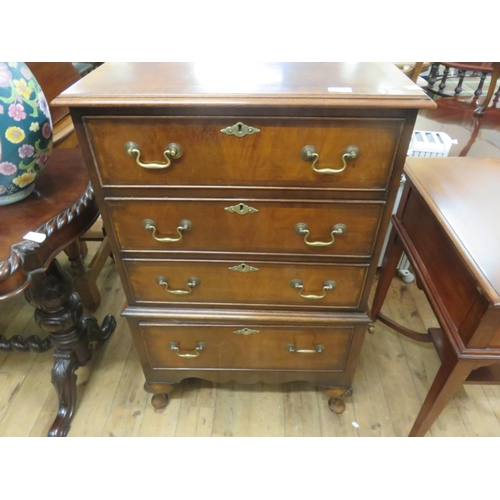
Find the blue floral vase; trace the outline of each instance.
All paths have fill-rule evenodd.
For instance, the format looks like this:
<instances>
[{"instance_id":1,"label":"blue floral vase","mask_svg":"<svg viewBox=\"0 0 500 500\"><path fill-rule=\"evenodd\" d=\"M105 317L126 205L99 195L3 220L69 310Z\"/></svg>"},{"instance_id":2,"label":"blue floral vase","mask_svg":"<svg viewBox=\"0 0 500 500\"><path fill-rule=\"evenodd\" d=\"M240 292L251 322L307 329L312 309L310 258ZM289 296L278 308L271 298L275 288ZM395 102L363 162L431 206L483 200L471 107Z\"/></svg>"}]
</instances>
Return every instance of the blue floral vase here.
<instances>
[{"instance_id":1,"label":"blue floral vase","mask_svg":"<svg viewBox=\"0 0 500 500\"><path fill-rule=\"evenodd\" d=\"M43 170L52 150L52 139L53 133L51 117L47 101L40 86L32 73L25 63L0 63L0 205L6 205L22 200L31 194L35 186L35 178Z\"/></svg>"}]
</instances>

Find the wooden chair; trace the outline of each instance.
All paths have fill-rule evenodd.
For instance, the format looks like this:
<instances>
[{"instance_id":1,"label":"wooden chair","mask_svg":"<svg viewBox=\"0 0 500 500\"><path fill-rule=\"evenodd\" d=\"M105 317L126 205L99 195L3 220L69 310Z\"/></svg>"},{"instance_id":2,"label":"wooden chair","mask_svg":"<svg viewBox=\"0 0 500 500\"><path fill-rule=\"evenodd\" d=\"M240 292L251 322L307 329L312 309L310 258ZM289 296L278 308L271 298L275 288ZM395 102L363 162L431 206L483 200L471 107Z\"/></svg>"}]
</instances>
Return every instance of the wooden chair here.
<instances>
[{"instance_id":1,"label":"wooden chair","mask_svg":"<svg viewBox=\"0 0 500 500\"><path fill-rule=\"evenodd\" d=\"M483 62L479 63L469 62L433 62L428 76L426 77L428 81L428 90L437 95L443 97L455 97L460 95L463 90L462 86L468 71L479 78L478 85L474 93L475 98L481 96L483 92L483 86L488 76L491 76L487 94L482 104L477 107L474 112L475 115L482 115L487 108L495 91L497 84L500 71L500 62ZM452 94L447 91L447 82L452 76L456 69L457 84ZM500 88L495 94L497 98L500 97ZM442 75L440 72L440 67L444 67ZM433 87L439 81L437 88Z\"/></svg>"},{"instance_id":2,"label":"wooden chair","mask_svg":"<svg viewBox=\"0 0 500 500\"><path fill-rule=\"evenodd\" d=\"M418 62L395 62L394 64L407 76L414 82L423 87L427 85L427 82L423 78L419 78L420 73L426 70L430 65L430 63Z\"/></svg>"},{"instance_id":3,"label":"wooden chair","mask_svg":"<svg viewBox=\"0 0 500 500\"><path fill-rule=\"evenodd\" d=\"M85 306L91 311L96 310L101 300L100 294L97 288L96 281L111 251L108 240L104 233L100 217L95 225L82 237L63 250L68 256L72 269L73 283ZM71 62L27 62L28 66L41 86L49 105L53 124L53 138L54 148L75 148L79 147L78 141L68 108L50 106L53 99L82 77ZM89 266L86 266L83 260L87 255L88 251L86 241L102 241Z\"/></svg>"}]
</instances>

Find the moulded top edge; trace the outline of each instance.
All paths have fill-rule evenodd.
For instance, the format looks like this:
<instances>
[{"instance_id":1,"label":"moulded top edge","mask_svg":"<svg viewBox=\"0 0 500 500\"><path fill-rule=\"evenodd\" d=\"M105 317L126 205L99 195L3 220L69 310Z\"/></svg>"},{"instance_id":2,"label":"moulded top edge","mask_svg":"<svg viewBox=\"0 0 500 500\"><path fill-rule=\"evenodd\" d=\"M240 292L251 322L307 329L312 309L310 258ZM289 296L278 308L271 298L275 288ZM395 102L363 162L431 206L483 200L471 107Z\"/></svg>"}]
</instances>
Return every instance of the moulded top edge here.
<instances>
[{"instance_id":1,"label":"moulded top edge","mask_svg":"<svg viewBox=\"0 0 500 500\"><path fill-rule=\"evenodd\" d=\"M61 94L52 104L68 106L121 106L196 105L256 105L261 104L273 106L372 106L413 108L434 107L434 102L392 63L247 63L226 65L221 63L105 63Z\"/></svg>"}]
</instances>

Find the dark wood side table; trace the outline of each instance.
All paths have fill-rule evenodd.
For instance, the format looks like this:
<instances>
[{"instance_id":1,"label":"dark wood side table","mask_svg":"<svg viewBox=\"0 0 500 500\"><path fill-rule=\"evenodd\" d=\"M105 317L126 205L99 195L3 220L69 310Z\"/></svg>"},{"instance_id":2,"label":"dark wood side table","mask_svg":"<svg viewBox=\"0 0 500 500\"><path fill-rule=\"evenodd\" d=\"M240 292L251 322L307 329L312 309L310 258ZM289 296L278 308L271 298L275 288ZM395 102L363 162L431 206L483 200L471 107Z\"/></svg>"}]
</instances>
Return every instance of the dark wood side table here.
<instances>
[{"instance_id":1,"label":"dark wood side table","mask_svg":"<svg viewBox=\"0 0 500 500\"><path fill-rule=\"evenodd\" d=\"M408 158L405 168L407 181L397 213L393 217L393 226L371 311L372 319L377 319L414 340L433 342L442 362L409 436L423 436L463 383L495 384L500 382L500 199L499 195L500 177L500 159L449 158ZM441 326L423 334L406 329L380 313L381 308L403 250L407 254L415 270L419 287L424 291Z\"/></svg>"},{"instance_id":2,"label":"dark wood side table","mask_svg":"<svg viewBox=\"0 0 500 500\"><path fill-rule=\"evenodd\" d=\"M117 326L113 316L107 315L100 327L94 317L83 317L84 305L78 294L74 293L72 281L55 258L60 251L66 250L74 268L83 270L78 238L90 228L99 214L93 191L79 149L54 149L46 169L37 180L34 192L23 201L0 208L0 300L8 299L22 292L30 304L36 308L34 315L37 324L50 335L42 341L35 335L25 340L18 336L8 339L0 335L0 350L32 350L41 352L53 346L54 358L52 381L59 398L59 409L55 420L49 432L49 436L63 436L67 434L76 404L76 369L89 361L92 354L92 341L105 341ZM45 241L38 243L23 238L30 231L45 235Z\"/></svg>"}]
</instances>

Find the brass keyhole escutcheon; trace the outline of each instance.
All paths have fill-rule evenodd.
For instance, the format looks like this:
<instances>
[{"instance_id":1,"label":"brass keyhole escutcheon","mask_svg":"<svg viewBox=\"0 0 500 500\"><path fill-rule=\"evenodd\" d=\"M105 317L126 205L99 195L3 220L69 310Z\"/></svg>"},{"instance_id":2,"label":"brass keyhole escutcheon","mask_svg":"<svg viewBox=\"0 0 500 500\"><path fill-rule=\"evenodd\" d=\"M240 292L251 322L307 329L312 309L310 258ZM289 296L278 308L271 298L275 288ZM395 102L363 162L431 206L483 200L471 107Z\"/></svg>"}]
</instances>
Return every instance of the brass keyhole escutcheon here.
<instances>
[{"instance_id":1,"label":"brass keyhole escutcheon","mask_svg":"<svg viewBox=\"0 0 500 500\"><path fill-rule=\"evenodd\" d=\"M225 208L226 211L238 214L238 215L242 215L251 214L259 212L259 210L255 208L249 206L244 203L241 202L237 204L232 206L226 207Z\"/></svg>"},{"instance_id":2,"label":"brass keyhole escutcheon","mask_svg":"<svg viewBox=\"0 0 500 500\"><path fill-rule=\"evenodd\" d=\"M238 334L240 334L246 336L261 332L258 330L247 328L243 328L238 330L233 331L233 333Z\"/></svg>"},{"instance_id":3,"label":"brass keyhole escutcheon","mask_svg":"<svg viewBox=\"0 0 500 500\"><path fill-rule=\"evenodd\" d=\"M228 268L229 270L236 271L242 273L254 272L259 270L259 269L250 265L243 263L242 263L237 266L233 266Z\"/></svg>"},{"instance_id":4,"label":"brass keyhole escutcheon","mask_svg":"<svg viewBox=\"0 0 500 500\"><path fill-rule=\"evenodd\" d=\"M232 135L240 138L260 132L260 129L252 126L249 126L241 122L235 124L221 129L221 132L228 135Z\"/></svg>"}]
</instances>

